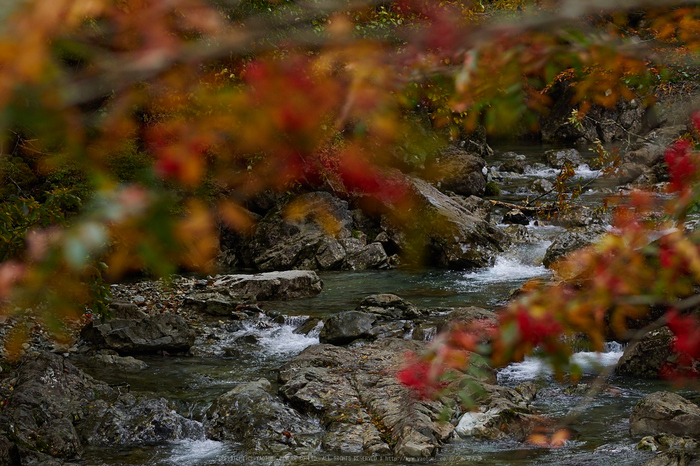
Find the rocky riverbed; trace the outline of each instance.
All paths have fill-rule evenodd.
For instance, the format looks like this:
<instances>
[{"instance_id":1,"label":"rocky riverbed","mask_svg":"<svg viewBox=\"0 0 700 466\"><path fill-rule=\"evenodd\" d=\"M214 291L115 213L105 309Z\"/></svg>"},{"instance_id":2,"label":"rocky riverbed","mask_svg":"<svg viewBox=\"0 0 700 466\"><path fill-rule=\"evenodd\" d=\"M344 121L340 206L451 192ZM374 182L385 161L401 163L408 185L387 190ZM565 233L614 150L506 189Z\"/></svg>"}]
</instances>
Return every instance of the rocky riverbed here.
<instances>
[{"instance_id":1,"label":"rocky riverbed","mask_svg":"<svg viewBox=\"0 0 700 466\"><path fill-rule=\"evenodd\" d=\"M360 198L343 199L324 191L261 196L249 206L259 225L249 239L222 231L222 263L248 272L114 285L109 317L87 314L72 343L54 343L36 320L19 316L5 322L0 333L3 339L11 328L24 326L30 335L21 364L3 364L0 374L0 465L58 464L304 464L358 461L505 464L509 454L522 463L565 464L596 463L609 456L621 464L691 464L696 453L700 411L691 392L671 393L656 381L662 365L675 362L669 349L674 336L662 328L626 350L613 344L605 354L577 353L587 369L583 382L572 386L557 385L538 360L530 359L495 373L474 355L473 371L451 382L475 403L468 406L453 394L436 400L422 400L395 379L408 351L419 352L440 332L456 322L495 322L495 310L525 279L550 277L547 267L570 251L589 245L607 230L607 218L592 209L611 191L641 185L663 190L662 148L687 128L670 124L650 132L644 142L625 149L616 179L604 180L588 164L592 156L571 147L490 148L483 140L444 151L433 163L450 170L431 170L402 175L426 220L404 228L392 221L391 204L369 214ZM584 415L573 436L560 451L537 448L522 441L533 432L547 432L583 398L594 374L617 363L616 374ZM551 182L565 162L575 166L577 175L588 183L581 206L553 220L530 209L513 209L513 202L536 197L551 198ZM591 138L596 131L612 141L621 122L636 130L637 107L618 108L617 125L585 129L575 139ZM418 272L400 268L404 257L416 248L425 251L426 264L437 268ZM496 183L502 192L498 203L484 198L488 183ZM308 216L288 217L289 205L307 205ZM552 134L568 134L563 120L546 124Z\"/></svg>"}]
</instances>

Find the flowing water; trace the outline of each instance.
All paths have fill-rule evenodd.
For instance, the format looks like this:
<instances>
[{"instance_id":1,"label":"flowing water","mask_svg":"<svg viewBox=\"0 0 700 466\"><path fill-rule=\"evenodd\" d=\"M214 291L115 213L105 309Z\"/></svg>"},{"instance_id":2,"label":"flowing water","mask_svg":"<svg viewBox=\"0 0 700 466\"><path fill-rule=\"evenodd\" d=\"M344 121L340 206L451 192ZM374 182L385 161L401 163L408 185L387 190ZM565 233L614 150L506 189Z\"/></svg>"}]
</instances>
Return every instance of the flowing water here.
<instances>
[{"instance_id":1,"label":"flowing water","mask_svg":"<svg viewBox=\"0 0 700 466\"><path fill-rule=\"evenodd\" d=\"M307 336L292 333L309 316L323 316L355 308L363 297L377 293L394 293L422 308L430 308L473 305L494 309L504 302L510 291L528 279L550 275L540 262L548 246L562 228L538 224L525 227L529 241L516 244L497 258L494 267L470 272L438 270L408 271L404 270L319 273L324 282L324 291L316 297L286 302L271 302L261 304L266 311L276 311L287 316L284 323L271 323L231 328L229 324L221 322L212 334L199 336L209 339L206 352L196 357L144 357L150 368L136 374L120 374L113 371L89 369L92 374L111 383L128 382L132 391L150 391L173 402L180 414L199 422L212 401L236 385L263 377L275 381L277 367L310 345L318 344L318 330ZM628 418L635 403L646 394L667 387L654 382L627 379L613 376L574 426L577 434L560 449L537 448L512 440L487 441L458 438L443 448L437 457L423 462L429 464L478 464L489 465L522 464L603 464L630 465L643 463L652 455L635 449L636 442L628 434ZM202 438L194 438L165 445L124 449L87 449L82 465L177 465L286 464L282 459L244 457L235 443L213 441ZM525 381L534 381L539 389L534 405L542 414L562 418L582 400L581 395L565 393L566 386L555 382L546 365L535 357L500 370L499 384L514 387ZM505 199L511 201L533 196L526 187L539 177L555 178L558 171L535 165L523 175L500 174ZM624 350L620 345L610 344L604 353L581 352L575 355L575 360L584 370L584 383L605 367L616 363ZM296 460L291 464L367 464L367 459L348 457L334 458L320 456L304 461ZM593 181L585 192L584 201L594 206L609 191L602 182ZM595 180L599 174L585 165L578 168L577 176L584 180ZM531 160L542 153L543 147L518 149ZM372 464L393 464L391 459L372 462ZM490 163L498 167L500 161L498 153Z\"/></svg>"}]
</instances>

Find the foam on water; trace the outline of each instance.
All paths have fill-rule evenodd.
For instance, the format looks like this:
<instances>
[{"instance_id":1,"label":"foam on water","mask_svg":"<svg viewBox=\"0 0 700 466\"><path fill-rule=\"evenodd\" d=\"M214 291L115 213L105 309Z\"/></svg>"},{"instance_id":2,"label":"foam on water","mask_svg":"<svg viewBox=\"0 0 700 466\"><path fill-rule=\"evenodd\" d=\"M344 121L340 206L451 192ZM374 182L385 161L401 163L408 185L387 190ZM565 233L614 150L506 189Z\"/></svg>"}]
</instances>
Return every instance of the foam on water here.
<instances>
[{"instance_id":1,"label":"foam on water","mask_svg":"<svg viewBox=\"0 0 700 466\"><path fill-rule=\"evenodd\" d=\"M205 439L203 440L185 440L172 443L172 455L169 459L169 463L175 465L194 465L207 462L218 457L225 449L224 444L218 441Z\"/></svg>"},{"instance_id":2,"label":"foam on water","mask_svg":"<svg viewBox=\"0 0 700 466\"><path fill-rule=\"evenodd\" d=\"M284 324L259 331L259 344L262 348L263 352L268 355L295 355L309 346L319 343L318 333L312 332L308 335L298 334L293 333L296 327L290 325Z\"/></svg>"},{"instance_id":3,"label":"foam on water","mask_svg":"<svg viewBox=\"0 0 700 466\"><path fill-rule=\"evenodd\" d=\"M500 371L497 376L499 384L512 384L516 385L522 382L529 381L542 377L551 377L552 373L551 367L544 361L536 357L526 357L522 362L514 363L509 365ZM616 342L612 342L607 344L604 352L590 352L584 351L573 354L571 358L571 362L577 364L582 370L584 374L589 374L596 373L604 368L617 363L624 351L624 346Z\"/></svg>"}]
</instances>

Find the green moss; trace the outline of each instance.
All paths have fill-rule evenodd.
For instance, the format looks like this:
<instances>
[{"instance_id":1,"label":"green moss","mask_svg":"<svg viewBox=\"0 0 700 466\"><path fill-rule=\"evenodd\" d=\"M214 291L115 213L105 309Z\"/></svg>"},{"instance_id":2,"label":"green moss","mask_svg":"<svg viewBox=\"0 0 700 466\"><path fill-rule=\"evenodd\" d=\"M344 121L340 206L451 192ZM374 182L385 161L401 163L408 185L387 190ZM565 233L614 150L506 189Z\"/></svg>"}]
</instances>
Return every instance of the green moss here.
<instances>
[{"instance_id":1,"label":"green moss","mask_svg":"<svg viewBox=\"0 0 700 466\"><path fill-rule=\"evenodd\" d=\"M490 197L500 197L501 191L500 187L494 182L492 181L486 184L485 192L485 196Z\"/></svg>"}]
</instances>

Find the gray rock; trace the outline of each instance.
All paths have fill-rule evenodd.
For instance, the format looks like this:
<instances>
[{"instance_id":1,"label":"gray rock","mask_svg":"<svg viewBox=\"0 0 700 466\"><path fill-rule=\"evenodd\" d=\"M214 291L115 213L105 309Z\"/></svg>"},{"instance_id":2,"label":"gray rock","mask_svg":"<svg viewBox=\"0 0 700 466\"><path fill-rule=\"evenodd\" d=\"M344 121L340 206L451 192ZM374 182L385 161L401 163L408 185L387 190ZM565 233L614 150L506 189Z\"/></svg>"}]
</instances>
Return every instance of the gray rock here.
<instances>
[{"instance_id":1,"label":"gray rock","mask_svg":"<svg viewBox=\"0 0 700 466\"><path fill-rule=\"evenodd\" d=\"M315 449L319 442L315 438L323 431L321 426L311 418L303 415L283 403L272 395L272 387L269 381L264 378L257 381L245 383L219 397L208 410L204 421L207 437L216 440L232 440L243 443L244 449L249 452L271 451L281 452L300 447L307 447L311 450Z\"/></svg>"},{"instance_id":2,"label":"gray rock","mask_svg":"<svg viewBox=\"0 0 700 466\"><path fill-rule=\"evenodd\" d=\"M521 210L517 209L513 209L505 214L503 218L503 223L507 224L511 224L528 225L529 223L529 219Z\"/></svg>"},{"instance_id":3,"label":"gray rock","mask_svg":"<svg viewBox=\"0 0 700 466\"><path fill-rule=\"evenodd\" d=\"M102 324L96 321L91 322L83 328L80 336L97 347L115 350L120 354L135 354L154 353L163 351L174 352L186 352L194 344L195 332L180 316L169 313L165 313L147 317L141 320L123 319L113 319Z\"/></svg>"},{"instance_id":4,"label":"gray rock","mask_svg":"<svg viewBox=\"0 0 700 466\"><path fill-rule=\"evenodd\" d=\"M345 256L334 241L351 237L352 215L348 207L348 203L326 192L316 192L300 195L293 199L296 208L293 216L289 216L289 203L283 207L273 209L259 222L252 237L241 244L239 256L245 265L263 271L298 269L316 269L326 267L335 268ZM298 215L301 205L307 215ZM320 253L320 260L316 257Z\"/></svg>"},{"instance_id":5,"label":"gray rock","mask_svg":"<svg viewBox=\"0 0 700 466\"><path fill-rule=\"evenodd\" d=\"M663 433L684 436L691 436L695 437L700 435L700 407L677 394L666 392L655 392L642 399L634 408L630 418L630 435L635 436L654 435Z\"/></svg>"},{"instance_id":6,"label":"gray rock","mask_svg":"<svg viewBox=\"0 0 700 466\"><path fill-rule=\"evenodd\" d=\"M87 364L92 367L98 367L102 368L106 367L110 367L117 371L127 372L131 373L138 372L147 368L148 366L145 362L134 358L130 356L123 357L115 354L97 354L88 360Z\"/></svg>"},{"instance_id":7,"label":"gray rock","mask_svg":"<svg viewBox=\"0 0 700 466\"><path fill-rule=\"evenodd\" d=\"M385 339L365 346L346 348L323 344L307 348L281 368L279 374L282 396L303 412L313 413L320 418L324 425L330 426L323 445L336 451L361 451L365 454L382 454L393 445L392 453L397 456L427 457L435 453L438 447L452 436L452 424L443 422L440 415L445 409L453 418L456 404L445 407L440 401L420 401L411 396L410 391L396 380L394 373L403 361L403 354L408 350L417 352L424 348L424 344L416 341L399 339ZM348 433L348 438L345 442L338 432Z\"/></svg>"},{"instance_id":8,"label":"gray rock","mask_svg":"<svg viewBox=\"0 0 700 466\"><path fill-rule=\"evenodd\" d=\"M345 270L383 269L390 268L389 259L381 243L379 242L374 242L364 246L356 252L348 253L341 268Z\"/></svg>"},{"instance_id":9,"label":"gray rock","mask_svg":"<svg viewBox=\"0 0 700 466\"><path fill-rule=\"evenodd\" d=\"M128 393L120 395L116 401L110 402L103 400L98 400L91 404L90 412L78 426L81 437L87 444L95 446L112 446L135 447L145 445L155 445L185 438L194 438L203 437L204 432L200 423L185 418L177 413L172 405L163 398L155 399L144 397L136 397Z\"/></svg>"},{"instance_id":10,"label":"gray rock","mask_svg":"<svg viewBox=\"0 0 700 466\"><path fill-rule=\"evenodd\" d=\"M546 252L542 261L544 266L548 267L572 252L583 248L589 246L599 240L606 231L603 227L594 224L591 228L573 230L567 231L556 237L552 244L548 247Z\"/></svg>"},{"instance_id":11,"label":"gray rock","mask_svg":"<svg viewBox=\"0 0 700 466\"><path fill-rule=\"evenodd\" d=\"M640 341L628 346L623 355L618 362L615 370L616 374L649 379L658 379L663 378L665 369L672 368L680 372L697 373L696 361L686 361L673 350L673 343L676 338L667 326L647 333Z\"/></svg>"},{"instance_id":12,"label":"gray rock","mask_svg":"<svg viewBox=\"0 0 700 466\"><path fill-rule=\"evenodd\" d=\"M424 316L425 312L418 309L411 303L393 294L386 293L382 294L371 295L363 298L355 310L369 313L375 315L378 319L383 320L410 319Z\"/></svg>"},{"instance_id":13,"label":"gray rock","mask_svg":"<svg viewBox=\"0 0 700 466\"><path fill-rule=\"evenodd\" d=\"M148 315L139 309L136 304L131 303L126 301L115 300L109 303L108 311L113 318L130 319L134 319L138 320L142 319Z\"/></svg>"},{"instance_id":14,"label":"gray rock","mask_svg":"<svg viewBox=\"0 0 700 466\"><path fill-rule=\"evenodd\" d=\"M687 466L691 464L693 457L688 451L668 451L666 452L662 452L643 464L643 466Z\"/></svg>"},{"instance_id":15,"label":"gray rock","mask_svg":"<svg viewBox=\"0 0 700 466\"><path fill-rule=\"evenodd\" d=\"M377 319L374 315L368 313L356 311L345 311L328 318L324 321L324 325L319 336L319 340L323 343L328 343L338 345L346 344L358 339L371 337L370 331Z\"/></svg>"},{"instance_id":16,"label":"gray rock","mask_svg":"<svg viewBox=\"0 0 700 466\"><path fill-rule=\"evenodd\" d=\"M322 291L323 283L316 273L310 270L290 270L286 271L262 273L251 275L240 274L232 275L218 275L212 285L214 289L225 290L230 296L247 301L259 301L297 299L314 296Z\"/></svg>"},{"instance_id":17,"label":"gray rock","mask_svg":"<svg viewBox=\"0 0 700 466\"><path fill-rule=\"evenodd\" d=\"M496 255L508 245L508 240L505 234L496 227L474 215L453 199L443 194L428 183L416 178L408 178L409 185L416 201L415 210L420 213L412 225L388 225L386 229L393 239L409 257L425 257L427 262L433 265L455 269L468 269L492 265Z\"/></svg>"},{"instance_id":18,"label":"gray rock","mask_svg":"<svg viewBox=\"0 0 700 466\"><path fill-rule=\"evenodd\" d=\"M436 185L441 191L450 191L463 196L483 196L486 186L486 179L483 172L486 163L481 157L457 148L445 148L439 155L427 162L423 175L426 180Z\"/></svg>"},{"instance_id":19,"label":"gray rock","mask_svg":"<svg viewBox=\"0 0 700 466\"><path fill-rule=\"evenodd\" d=\"M569 164L573 169L586 162L576 149L557 149L555 150L549 150L544 153L545 159L548 165L554 168L562 168L565 164Z\"/></svg>"},{"instance_id":20,"label":"gray rock","mask_svg":"<svg viewBox=\"0 0 700 466\"><path fill-rule=\"evenodd\" d=\"M448 331L458 326L465 326L479 321L486 326L497 326L498 322L495 314L493 311L473 306L470 307L456 308L443 318L439 320L437 328L438 332L443 332Z\"/></svg>"},{"instance_id":21,"label":"gray rock","mask_svg":"<svg viewBox=\"0 0 700 466\"><path fill-rule=\"evenodd\" d=\"M541 194L546 194L552 192L554 188L554 186L551 182L544 178L540 178L532 182L530 186L531 191Z\"/></svg>"},{"instance_id":22,"label":"gray rock","mask_svg":"<svg viewBox=\"0 0 700 466\"><path fill-rule=\"evenodd\" d=\"M523 441L539 424L539 419L530 407L530 401L515 390L503 387L491 386L485 388L490 391L490 401L478 411L465 413L460 419L455 429L456 433L462 437L472 437L486 439L495 439L510 436Z\"/></svg>"},{"instance_id":23,"label":"gray rock","mask_svg":"<svg viewBox=\"0 0 700 466\"><path fill-rule=\"evenodd\" d=\"M224 293L217 291L198 292L196 291L184 297L182 304L183 309L215 316L227 316L234 312L237 306L243 302L243 299L233 299L228 293Z\"/></svg>"},{"instance_id":24,"label":"gray rock","mask_svg":"<svg viewBox=\"0 0 700 466\"><path fill-rule=\"evenodd\" d=\"M520 174L524 174L527 165L524 161L520 160L508 160L500 165L499 170L501 172L508 172Z\"/></svg>"}]
</instances>

